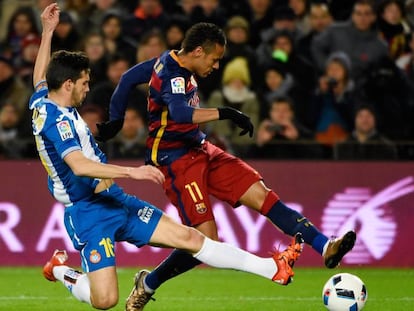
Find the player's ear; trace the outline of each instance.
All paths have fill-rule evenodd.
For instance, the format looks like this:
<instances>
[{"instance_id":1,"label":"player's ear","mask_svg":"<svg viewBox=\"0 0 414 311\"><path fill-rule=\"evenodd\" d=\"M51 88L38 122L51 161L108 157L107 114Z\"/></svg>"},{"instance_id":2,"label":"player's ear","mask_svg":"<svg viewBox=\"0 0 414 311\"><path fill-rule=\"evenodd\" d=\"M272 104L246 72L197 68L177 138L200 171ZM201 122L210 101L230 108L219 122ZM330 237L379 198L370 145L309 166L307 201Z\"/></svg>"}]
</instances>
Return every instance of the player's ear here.
<instances>
[{"instance_id":1,"label":"player's ear","mask_svg":"<svg viewBox=\"0 0 414 311\"><path fill-rule=\"evenodd\" d=\"M62 85L62 89L63 87L66 91L70 91L73 86L74 82L70 79L69 79L65 81L64 81Z\"/></svg>"},{"instance_id":2,"label":"player's ear","mask_svg":"<svg viewBox=\"0 0 414 311\"><path fill-rule=\"evenodd\" d=\"M196 57L202 56L205 52L202 46L197 46L193 51L193 55Z\"/></svg>"}]
</instances>

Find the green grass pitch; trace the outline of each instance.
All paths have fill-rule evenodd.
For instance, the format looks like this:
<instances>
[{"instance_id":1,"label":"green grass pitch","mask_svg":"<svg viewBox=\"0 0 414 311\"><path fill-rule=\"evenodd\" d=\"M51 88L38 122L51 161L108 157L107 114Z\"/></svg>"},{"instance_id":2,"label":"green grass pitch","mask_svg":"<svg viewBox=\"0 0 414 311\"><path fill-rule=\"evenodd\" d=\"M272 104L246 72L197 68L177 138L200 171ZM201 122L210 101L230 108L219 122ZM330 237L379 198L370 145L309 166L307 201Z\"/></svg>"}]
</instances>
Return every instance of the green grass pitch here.
<instances>
[{"instance_id":1,"label":"green grass pitch","mask_svg":"<svg viewBox=\"0 0 414 311\"><path fill-rule=\"evenodd\" d=\"M371 311L399 311L414 310L414 269L340 268L332 270L320 268L295 268L295 274L294 282L286 287L278 285L259 277L241 272L200 267L167 282L158 290L155 296L156 300L149 303L144 310L171 310L190 311L217 310L230 311L235 310L252 311L260 310L307 311L326 310L323 306L321 296L322 287L328 278L335 273L346 272L357 274L365 283L368 290L368 300L364 310ZM94 310L89 306L75 300L60 283L47 282L42 276L40 267L34 268L2 267L0 271L0 310L39 311L71 311ZM132 278L137 269L121 268L117 270L119 277L120 303L113 310L123 310L124 301L132 286Z\"/></svg>"}]
</instances>

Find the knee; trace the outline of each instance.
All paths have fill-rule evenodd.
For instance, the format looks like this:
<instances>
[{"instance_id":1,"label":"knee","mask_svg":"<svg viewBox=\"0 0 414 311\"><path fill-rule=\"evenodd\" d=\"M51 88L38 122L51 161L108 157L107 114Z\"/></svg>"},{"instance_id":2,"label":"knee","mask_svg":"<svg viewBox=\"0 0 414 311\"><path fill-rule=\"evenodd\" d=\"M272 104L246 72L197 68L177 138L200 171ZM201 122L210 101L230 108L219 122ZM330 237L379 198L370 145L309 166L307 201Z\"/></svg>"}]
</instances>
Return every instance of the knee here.
<instances>
[{"instance_id":1,"label":"knee","mask_svg":"<svg viewBox=\"0 0 414 311\"><path fill-rule=\"evenodd\" d=\"M195 229L190 227L186 227L185 233L182 237L183 249L186 250L190 251L191 253L195 253L199 251L203 245L204 237L199 231Z\"/></svg>"},{"instance_id":2,"label":"knee","mask_svg":"<svg viewBox=\"0 0 414 311\"><path fill-rule=\"evenodd\" d=\"M92 306L96 309L102 310L106 310L111 308L117 305L118 301L118 296L117 294L114 294L110 295L100 295L97 297L91 297L91 302Z\"/></svg>"}]
</instances>

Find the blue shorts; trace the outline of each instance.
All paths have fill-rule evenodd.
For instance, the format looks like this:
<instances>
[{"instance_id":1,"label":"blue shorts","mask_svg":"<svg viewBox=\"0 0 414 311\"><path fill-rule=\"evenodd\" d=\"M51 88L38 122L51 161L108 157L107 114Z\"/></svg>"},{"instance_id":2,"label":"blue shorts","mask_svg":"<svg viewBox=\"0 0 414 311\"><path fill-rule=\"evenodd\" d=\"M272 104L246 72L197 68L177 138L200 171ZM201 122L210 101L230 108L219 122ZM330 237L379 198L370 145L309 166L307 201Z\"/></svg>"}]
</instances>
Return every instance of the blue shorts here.
<instances>
[{"instance_id":1,"label":"blue shorts","mask_svg":"<svg viewBox=\"0 0 414 311\"><path fill-rule=\"evenodd\" d=\"M115 266L115 242L121 241L125 241L140 247L148 243L162 215L162 211L149 203L141 200L134 196L124 193L121 188L114 184L107 190L95 195L89 200L76 202L71 207L66 207L64 219L66 229L72 241L75 248L80 251L81 256L82 268L85 272L92 272L105 267Z\"/></svg>"}]
</instances>

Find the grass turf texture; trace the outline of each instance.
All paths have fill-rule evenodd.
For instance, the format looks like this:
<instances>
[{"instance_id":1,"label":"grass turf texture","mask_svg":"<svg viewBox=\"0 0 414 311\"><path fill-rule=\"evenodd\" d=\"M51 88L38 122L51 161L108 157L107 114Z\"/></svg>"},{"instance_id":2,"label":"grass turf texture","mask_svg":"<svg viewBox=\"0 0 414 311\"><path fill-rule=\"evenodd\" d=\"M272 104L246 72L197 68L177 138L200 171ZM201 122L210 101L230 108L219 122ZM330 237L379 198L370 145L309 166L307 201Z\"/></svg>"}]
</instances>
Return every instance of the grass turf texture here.
<instances>
[{"instance_id":1,"label":"grass turf texture","mask_svg":"<svg viewBox=\"0 0 414 311\"><path fill-rule=\"evenodd\" d=\"M256 276L240 272L207 268L198 268L165 283L154 296L158 300L149 302L145 310L177 310L184 311L221 310L225 311L238 310L261 310L308 311L326 310L323 305L321 295L322 287L331 275L341 272L348 272L359 276L366 284L368 291L368 301L364 310L374 310L399 311L414 310L414 269L383 269L363 268L357 269L341 268L332 270L315 268L295 268L296 275L293 283L286 287L278 285ZM62 284L49 282L43 278L40 267L32 268L2 267L0 271L0 310L58 311L68 310L72 311L93 310L90 306L79 302L72 297ZM122 268L118 270L119 280L120 302L113 310L124 310L124 301L129 293L132 286L132 279L136 269Z\"/></svg>"}]
</instances>

